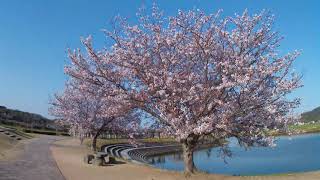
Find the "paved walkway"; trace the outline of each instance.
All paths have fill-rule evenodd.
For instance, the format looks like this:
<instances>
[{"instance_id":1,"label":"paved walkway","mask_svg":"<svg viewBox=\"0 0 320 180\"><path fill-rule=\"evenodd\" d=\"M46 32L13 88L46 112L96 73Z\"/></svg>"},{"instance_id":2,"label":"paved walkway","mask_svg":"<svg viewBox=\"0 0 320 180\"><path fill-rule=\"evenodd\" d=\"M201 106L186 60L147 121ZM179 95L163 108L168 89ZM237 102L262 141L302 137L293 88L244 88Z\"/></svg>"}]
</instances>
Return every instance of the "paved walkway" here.
<instances>
[{"instance_id":1,"label":"paved walkway","mask_svg":"<svg viewBox=\"0 0 320 180\"><path fill-rule=\"evenodd\" d=\"M47 136L42 136L38 139L36 139L26 145L24 153L15 161L0 161L0 180L63 180L65 179L58 168L55 161L51 155L50 146L51 143L57 140L62 139L61 137Z\"/></svg>"}]
</instances>

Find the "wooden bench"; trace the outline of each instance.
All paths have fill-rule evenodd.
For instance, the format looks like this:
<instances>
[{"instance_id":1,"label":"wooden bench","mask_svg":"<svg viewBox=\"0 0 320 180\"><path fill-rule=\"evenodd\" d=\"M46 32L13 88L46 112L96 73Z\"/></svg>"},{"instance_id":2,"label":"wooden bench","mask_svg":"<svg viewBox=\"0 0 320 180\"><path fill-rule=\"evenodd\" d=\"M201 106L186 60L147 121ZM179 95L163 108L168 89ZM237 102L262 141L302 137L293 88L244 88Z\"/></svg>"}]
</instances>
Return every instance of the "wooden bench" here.
<instances>
[{"instance_id":1,"label":"wooden bench","mask_svg":"<svg viewBox=\"0 0 320 180\"><path fill-rule=\"evenodd\" d=\"M87 165L88 164L92 163L93 158L94 160L94 155L90 154L86 154L84 157L84 161Z\"/></svg>"}]
</instances>

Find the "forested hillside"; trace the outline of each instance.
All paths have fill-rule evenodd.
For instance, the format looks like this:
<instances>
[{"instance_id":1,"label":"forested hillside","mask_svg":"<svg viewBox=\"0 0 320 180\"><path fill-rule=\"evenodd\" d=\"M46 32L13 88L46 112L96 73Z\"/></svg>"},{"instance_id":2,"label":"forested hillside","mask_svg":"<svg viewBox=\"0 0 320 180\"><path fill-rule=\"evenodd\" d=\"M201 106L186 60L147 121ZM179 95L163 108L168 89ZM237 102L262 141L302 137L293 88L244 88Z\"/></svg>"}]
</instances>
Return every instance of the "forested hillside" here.
<instances>
[{"instance_id":1,"label":"forested hillside","mask_svg":"<svg viewBox=\"0 0 320 180\"><path fill-rule=\"evenodd\" d=\"M12 125L16 126L16 125L29 128L44 129L53 129L55 128L54 121L53 121L38 114L30 113L17 110L9 109L3 106L0 106L0 124Z\"/></svg>"},{"instance_id":2,"label":"forested hillside","mask_svg":"<svg viewBox=\"0 0 320 180\"><path fill-rule=\"evenodd\" d=\"M303 123L304 122L309 122L313 121L317 122L320 121L320 107L317 108L311 111L303 113L302 116Z\"/></svg>"}]
</instances>

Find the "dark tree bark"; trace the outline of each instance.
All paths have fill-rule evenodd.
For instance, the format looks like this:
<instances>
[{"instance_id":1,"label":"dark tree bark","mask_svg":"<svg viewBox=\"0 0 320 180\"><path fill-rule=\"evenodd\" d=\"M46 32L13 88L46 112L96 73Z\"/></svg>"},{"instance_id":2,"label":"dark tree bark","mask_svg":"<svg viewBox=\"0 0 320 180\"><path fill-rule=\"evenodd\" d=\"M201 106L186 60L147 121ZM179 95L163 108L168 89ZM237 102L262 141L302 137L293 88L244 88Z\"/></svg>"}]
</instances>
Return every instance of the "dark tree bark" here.
<instances>
[{"instance_id":1,"label":"dark tree bark","mask_svg":"<svg viewBox=\"0 0 320 180\"><path fill-rule=\"evenodd\" d=\"M92 146L92 151L96 152L97 150L97 139L100 135L103 129L104 129L106 125L105 121L98 130L97 130L92 138L92 144L91 148Z\"/></svg>"},{"instance_id":2,"label":"dark tree bark","mask_svg":"<svg viewBox=\"0 0 320 180\"><path fill-rule=\"evenodd\" d=\"M185 173L190 174L196 173L197 169L194 163L193 158L193 153L195 149L197 143L198 137L194 136L191 136L184 140L182 140L183 155L184 159L185 171Z\"/></svg>"},{"instance_id":3,"label":"dark tree bark","mask_svg":"<svg viewBox=\"0 0 320 180\"><path fill-rule=\"evenodd\" d=\"M100 133L97 132L92 138L92 151L96 152L96 151L97 147L96 149L97 139Z\"/></svg>"}]
</instances>

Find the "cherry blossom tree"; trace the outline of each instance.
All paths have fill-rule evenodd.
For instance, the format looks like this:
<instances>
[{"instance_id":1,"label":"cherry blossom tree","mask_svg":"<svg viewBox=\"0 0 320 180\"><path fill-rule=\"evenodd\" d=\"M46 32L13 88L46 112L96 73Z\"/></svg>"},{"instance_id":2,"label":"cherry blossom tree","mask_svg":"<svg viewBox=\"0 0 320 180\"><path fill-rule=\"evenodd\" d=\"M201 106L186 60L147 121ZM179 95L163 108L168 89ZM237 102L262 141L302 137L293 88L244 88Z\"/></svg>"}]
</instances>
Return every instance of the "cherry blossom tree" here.
<instances>
[{"instance_id":1,"label":"cherry blossom tree","mask_svg":"<svg viewBox=\"0 0 320 180\"><path fill-rule=\"evenodd\" d=\"M112 31L105 30L106 36L114 41L113 46L98 50L94 49L91 36L82 40L87 53L80 50L68 52L72 64L65 67L65 72L72 77L84 82L93 84L103 89L110 89L123 100L131 102L137 107L157 119L165 133L174 137L182 144L185 164L185 171L192 174L196 169L193 160L193 153L198 143L202 138L210 136L215 139L222 140L231 137L237 138L240 145L247 147L258 145L268 146L273 144L273 138L267 135L268 130L277 128L286 129L286 125L293 119L290 112L300 103L298 98L288 99L287 95L300 86L300 76L292 72L292 64L300 52L295 51L286 55L278 55L278 49L282 37L272 29L274 17L264 11L259 14L251 15L246 11L242 14L224 18L220 16L220 11L214 14L206 14L199 10L185 12L180 10L177 15L172 17L166 17L155 5L150 15L144 12L138 12L139 24L132 25L124 19L116 17Z\"/></svg>"},{"instance_id":2,"label":"cherry blossom tree","mask_svg":"<svg viewBox=\"0 0 320 180\"><path fill-rule=\"evenodd\" d=\"M115 101L114 97L108 97L104 91L99 91L98 87L78 82L80 81L73 80L67 84L65 91L60 95L55 95L55 97L51 104L53 105L50 110L51 114L63 120L62 121L70 126L70 131L74 132L79 135L81 141L86 133L92 134L92 150L96 151L96 147L97 139L102 132L107 131L114 131L126 133L133 132L138 127L139 119L135 117L133 112L131 112L131 106L127 104L123 104L119 101Z\"/></svg>"}]
</instances>

